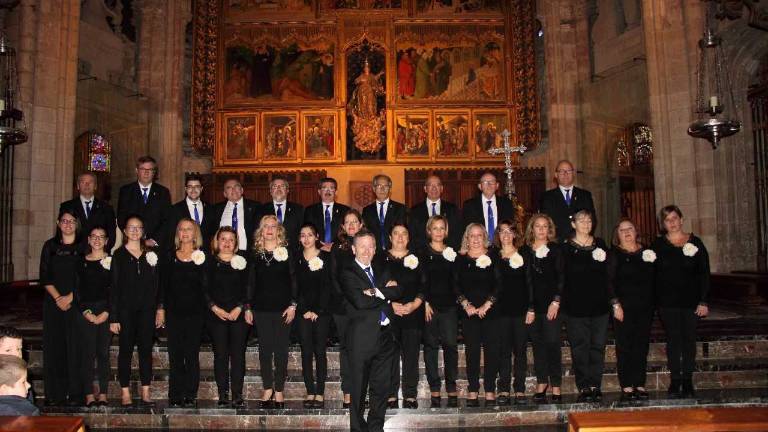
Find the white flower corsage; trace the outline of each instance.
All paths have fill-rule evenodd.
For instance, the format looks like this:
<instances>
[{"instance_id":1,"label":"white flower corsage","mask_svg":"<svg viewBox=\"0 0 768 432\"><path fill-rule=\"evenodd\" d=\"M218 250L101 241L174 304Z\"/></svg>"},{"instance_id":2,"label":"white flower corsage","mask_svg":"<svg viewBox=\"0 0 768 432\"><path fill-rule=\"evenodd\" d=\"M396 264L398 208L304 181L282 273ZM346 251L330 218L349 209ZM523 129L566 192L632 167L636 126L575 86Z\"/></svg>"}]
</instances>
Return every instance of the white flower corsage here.
<instances>
[{"instance_id":1,"label":"white flower corsage","mask_svg":"<svg viewBox=\"0 0 768 432\"><path fill-rule=\"evenodd\" d=\"M107 256L103 258L100 261L101 266L106 270L110 270L111 268L112 257L111 256Z\"/></svg>"},{"instance_id":2,"label":"white flower corsage","mask_svg":"<svg viewBox=\"0 0 768 432\"><path fill-rule=\"evenodd\" d=\"M308 266L311 272L312 271L317 271L323 268L324 264L323 260L318 256L314 257L308 261Z\"/></svg>"},{"instance_id":3,"label":"white flower corsage","mask_svg":"<svg viewBox=\"0 0 768 432\"><path fill-rule=\"evenodd\" d=\"M550 250L546 245L542 245L542 246L535 250L535 256L540 259L547 257Z\"/></svg>"},{"instance_id":4,"label":"white flower corsage","mask_svg":"<svg viewBox=\"0 0 768 432\"><path fill-rule=\"evenodd\" d=\"M451 247L447 247L443 250L442 254L443 258L450 262L454 262L457 256L457 254L453 248Z\"/></svg>"},{"instance_id":5,"label":"white flower corsage","mask_svg":"<svg viewBox=\"0 0 768 432\"><path fill-rule=\"evenodd\" d=\"M403 262L404 266L412 270L417 268L419 264L419 260L418 259L415 255L411 254L410 254L404 258Z\"/></svg>"},{"instance_id":6,"label":"white flower corsage","mask_svg":"<svg viewBox=\"0 0 768 432\"><path fill-rule=\"evenodd\" d=\"M693 257L697 253L699 249L693 244L689 242L683 246L682 250L684 255L689 257Z\"/></svg>"},{"instance_id":7,"label":"white flower corsage","mask_svg":"<svg viewBox=\"0 0 768 432\"><path fill-rule=\"evenodd\" d=\"M478 268L484 269L491 265L492 261L491 262L491 258L484 254L482 255L476 259L476 263L475 263Z\"/></svg>"},{"instance_id":8,"label":"white flower corsage","mask_svg":"<svg viewBox=\"0 0 768 432\"><path fill-rule=\"evenodd\" d=\"M288 258L288 251L285 247L281 246L280 246L273 251L273 257L274 257L276 261L281 262L286 261Z\"/></svg>"},{"instance_id":9,"label":"white flower corsage","mask_svg":"<svg viewBox=\"0 0 768 432\"><path fill-rule=\"evenodd\" d=\"M598 247L592 251L592 258L596 261L600 262L604 262L606 258L606 252L602 248Z\"/></svg>"},{"instance_id":10,"label":"white flower corsage","mask_svg":"<svg viewBox=\"0 0 768 432\"><path fill-rule=\"evenodd\" d=\"M158 257L156 253L152 251L150 251L146 253L145 258L148 264L153 267L156 266L156 265L158 261Z\"/></svg>"},{"instance_id":11,"label":"white flower corsage","mask_svg":"<svg viewBox=\"0 0 768 432\"><path fill-rule=\"evenodd\" d=\"M205 262L206 258L204 253L200 250L196 250L191 254L191 258L195 265L201 265Z\"/></svg>"},{"instance_id":12,"label":"white flower corsage","mask_svg":"<svg viewBox=\"0 0 768 432\"><path fill-rule=\"evenodd\" d=\"M230 264L233 269L238 270L242 270L246 268L247 263L246 259L239 255L234 255L230 261Z\"/></svg>"},{"instance_id":13,"label":"white flower corsage","mask_svg":"<svg viewBox=\"0 0 768 432\"><path fill-rule=\"evenodd\" d=\"M655 261L657 257L654 251L650 249L645 249L642 254L642 258L644 262L652 263L655 262Z\"/></svg>"},{"instance_id":14,"label":"white flower corsage","mask_svg":"<svg viewBox=\"0 0 768 432\"><path fill-rule=\"evenodd\" d=\"M517 269L523 266L524 264L524 260L522 256L517 252L516 252L510 257L509 262L509 264L512 269Z\"/></svg>"}]
</instances>

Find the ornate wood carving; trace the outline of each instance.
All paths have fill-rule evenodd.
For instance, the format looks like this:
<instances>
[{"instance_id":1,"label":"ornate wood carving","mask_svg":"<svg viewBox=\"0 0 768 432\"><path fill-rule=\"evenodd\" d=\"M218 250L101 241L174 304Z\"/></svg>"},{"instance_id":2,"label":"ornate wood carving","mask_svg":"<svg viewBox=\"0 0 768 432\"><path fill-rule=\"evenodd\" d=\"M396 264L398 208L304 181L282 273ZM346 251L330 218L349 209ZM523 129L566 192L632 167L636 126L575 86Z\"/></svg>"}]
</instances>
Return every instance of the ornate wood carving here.
<instances>
[{"instance_id":1,"label":"ornate wood carving","mask_svg":"<svg viewBox=\"0 0 768 432\"><path fill-rule=\"evenodd\" d=\"M517 143L523 144L531 150L535 148L539 141L539 103L537 95L535 41L536 22L535 15L535 0L520 0L509 3L510 12L509 16L510 24L508 28L512 28L512 52L513 88L513 96L515 107L516 139Z\"/></svg>"},{"instance_id":2,"label":"ornate wood carving","mask_svg":"<svg viewBox=\"0 0 768 432\"><path fill-rule=\"evenodd\" d=\"M215 117L216 101L216 74L219 4L219 0L195 0L194 21L192 91L192 145L196 151L202 154L212 154L215 143L216 121Z\"/></svg>"}]
</instances>

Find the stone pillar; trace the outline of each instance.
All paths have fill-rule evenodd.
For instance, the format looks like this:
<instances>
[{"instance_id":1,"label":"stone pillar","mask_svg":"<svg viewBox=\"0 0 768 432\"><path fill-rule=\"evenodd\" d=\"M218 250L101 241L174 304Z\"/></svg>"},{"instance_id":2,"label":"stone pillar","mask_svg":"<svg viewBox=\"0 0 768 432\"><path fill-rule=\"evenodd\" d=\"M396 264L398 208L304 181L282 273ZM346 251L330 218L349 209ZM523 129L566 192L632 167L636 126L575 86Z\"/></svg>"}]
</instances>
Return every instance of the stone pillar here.
<instances>
[{"instance_id":1,"label":"stone pillar","mask_svg":"<svg viewBox=\"0 0 768 432\"><path fill-rule=\"evenodd\" d=\"M183 190L183 154L182 150L183 138L182 118L184 50L186 24L191 21L191 0L143 0L134 4L139 21L138 51L139 55L138 82L139 92L149 99L149 144L150 154L158 160L160 178L159 182L168 187L174 200L181 198Z\"/></svg>"},{"instance_id":2,"label":"stone pillar","mask_svg":"<svg viewBox=\"0 0 768 432\"><path fill-rule=\"evenodd\" d=\"M17 21L13 24L18 30L14 43L17 50L20 85L20 104L25 114L29 141L15 148L13 210L13 249L14 279L33 279L38 277L39 255L43 242L53 236L59 203L71 197L77 69L80 0L23 0L9 18Z\"/></svg>"}]
</instances>

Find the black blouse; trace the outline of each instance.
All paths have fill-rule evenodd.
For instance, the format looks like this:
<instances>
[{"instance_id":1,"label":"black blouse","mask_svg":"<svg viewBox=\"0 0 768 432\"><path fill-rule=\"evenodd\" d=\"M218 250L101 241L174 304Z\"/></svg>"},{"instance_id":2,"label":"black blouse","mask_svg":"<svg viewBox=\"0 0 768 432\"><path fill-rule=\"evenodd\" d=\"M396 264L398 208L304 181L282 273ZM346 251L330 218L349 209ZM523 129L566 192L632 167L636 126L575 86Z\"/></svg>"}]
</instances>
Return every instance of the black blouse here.
<instances>
[{"instance_id":1,"label":"black blouse","mask_svg":"<svg viewBox=\"0 0 768 432\"><path fill-rule=\"evenodd\" d=\"M559 270L562 266L562 255L561 246L553 242L550 242L546 245L549 250L546 256L542 258L537 257L535 251L528 245L521 247L520 251L523 256L529 256L530 260L527 269L526 275L528 283L531 287L533 294L535 312L539 314L546 314L549 306L553 301L560 301L564 282L564 274Z\"/></svg>"},{"instance_id":2,"label":"black blouse","mask_svg":"<svg viewBox=\"0 0 768 432\"><path fill-rule=\"evenodd\" d=\"M215 305L228 312L237 307L245 308L247 303L248 283L248 277L249 271L247 267L239 270L232 267L231 262L227 262L220 260L217 256L213 256L206 260L208 275L208 281L207 288L204 292L205 300L209 309ZM241 255L235 255L244 259ZM246 266L250 266L249 262Z\"/></svg>"},{"instance_id":3,"label":"black blouse","mask_svg":"<svg viewBox=\"0 0 768 432\"><path fill-rule=\"evenodd\" d=\"M474 307L479 308L487 301L491 301L494 305L484 319L488 319L492 317L497 313L495 305L502 281L501 273L499 266L498 257L492 251L488 251L486 255L489 259L488 266L481 268L477 266L477 259L473 258L468 255L459 254L456 258L455 262L454 277L454 288L459 304L465 300L469 301Z\"/></svg>"},{"instance_id":4,"label":"black blouse","mask_svg":"<svg viewBox=\"0 0 768 432\"><path fill-rule=\"evenodd\" d=\"M614 246L609 252L608 256L607 279L609 286L609 292L614 292L623 309L634 310L647 310L653 308L654 296L654 282L655 266L654 262L644 260L644 254L655 253L650 249L642 247L635 252L629 252L619 247Z\"/></svg>"},{"instance_id":5,"label":"black blouse","mask_svg":"<svg viewBox=\"0 0 768 432\"><path fill-rule=\"evenodd\" d=\"M161 292L162 307L170 314L189 316L204 314L206 307L205 293L207 289L208 273L206 266L207 262L212 258L206 255L205 260L202 264L198 265L191 261L186 262L179 259L174 251L167 254L163 266Z\"/></svg>"},{"instance_id":6,"label":"black blouse","mask_svg":"<svg viewBox=\"0 0 768 432\"><path fill-rule=\"evenodd\" d=\"M656 272L656 288L658 305L663 307L694 308L698 305L707 303L710 286L710 269L708 252L701 239L692 234L688 241L699 250L692 256L686 256L683 251L684 247L678 247L669 242L666 236L660 236L653 242L652 249L657 253Z\"/></svg>"},{"instance_id":7,"label":"black blouse","mask_svg":"<svg viewBox=\"0 0 768 432\"><path fill-rule=\"evenodd\" d=\"M394 323L403 328L419 328L423 326L424 322L424 307L423 302L425 297L423 292L423 288L426 283L426 273L423 264L419 258L414 254L409 254L405 256L413 255L419 262L414 269L405 266L405 258L397 258L387 252L383 252L382 257L389 269L392 277L402 289L402 293L397 302L403 304L411 302L418 298L422 299L422 305L417 309L405 316L394 316Z\"/></svg>"},{"instance_id":8,"label":"black blouse","mask_svg":"<svg viewBox=\"0 0 768 432\"><path fill-rule=\"evenodd\" d=\"M112 310L110 314L110 323L120 322L121 314L126 314L138 311L154 310L157 306L160 280L159 269L159 258L155 252L149 251L145 252L137 259L123 246L115 251L111 265L112 280L110 296L110 305ZM147 260L149 255L153 255L158 260L153 267Z\"/></svg>"},{"instance_id":9,"label":"black blouse","mask_svg":"<svg viewBox=\"0 0 768 432\"><path fill-rule=\"evenodd\" d=\"M109 310L109 300L111 280L111 275L110 270L105 269L100 260L90 261L83 257L77 270L77 279L75 295L80 312L90 309L92 313L97 315Z\"/></svg>"},{"instance_id":10,"label":"black blouse","mask_svg":"<svg viewBox=\"0 0 768 432\"><path fill-rule=\"evenodd\" d=\"M421 265L425 266L423 272L426 278L423 292L427 301L432 309L436 311L441 311L448 308L456 308L456 295L453 284L454 261L449 261L443 256L443 252L437 252L428 245L419 251L418 255Z\"/></svg>"},{"instance_id":11,"label":"black blouse","mask_svg":"<svg viewBox=\"0 0 768 432\"><path fill-rule=\"evenodd\" d=\"M298 298L298 307L297 312L301 315L309 311L313 312L319 315L324 315L328 313L331 299L332 286L331 279L331 256L330 252L324 251L320 251L317 257L322 261L322 268L314 271L310 270L309 263L304 257L303 252L297 252L296 277L299 291Z\"/></svg>"},{"instance_id":12,"label":"black blouse","mask_svg":"<svg viewBox=\"0 0 768 432\"><path fill-rule=\"evenodd\" d=\"M251 263L248 288L248 299L255 311L282 312L292 304L297 304L298 288L295 272L295 260L290 250L286 248L289 256L283 261L279 261L274 257L273 252L265 251L251 254Z\"/></svg>"},{"instance_id":13,"label":"black blouse","mask_svg":"<svg viewBox=\"0 0 768 432\"><path fill-rule=\"evenodd\" d=\"M347 311L347 301L341 289L339 281L339 277L343 268L353 262L354 256L350 247L342 248L340 241L335 241L331 249L330 266L330 274L332 285L330 312L335 315L346 315Z\"/></svg>"},{"instance_id":14,"label":"black blouse","mask_svg":"<svg viewBox=\"0 0 768 432\"><path fill-rule=\"evenodd\" d=\"M82 254L79 244L75 243L71 244L64 244L55 238L51 238L44 243L41 253L39 276L39 282L41 286L49 285L53 285L62 296L69 294L74 291L76 272L82 258ZM54 302L54 299L49 295L45 295L46 301Z\"/></svg>"},{"instance_id":15,"label":"black blouse","mask_svg":"<svg viewBox=\"0 0 768 432\"><path fill-rule=\"evenodd\" d=\"M571 240L567 240L562 246L563 257L561 271L564 275L565 281L562 297L562 303L563 311L573 317L587 317L603 315L609 312L610 304L615 301L613 294L608 292L607 271L607 247L602 239L595 237L591 245L584 247L577 244ZM604 255L602 262L596 256L598 247Z\"/></svg>"},{"instance_id":16,"label":"black blouse","mask_svg":"<svg viewBox=\"0 0 768 432\"><path fill-rule=\"evenodd\" d=\"M531 258L525 251L519 250L518 253L524 262L517 268L512 268L510 264L510 259L501 257L501 253L498 251L499 265L502 277L502 283L500 292L498 294L498 301L496 306L500 314L507 316L513 316L518 317L524 315L529 311L534 311L532 286L528 284L526 274Z\"/></svg>"}]
</instances>

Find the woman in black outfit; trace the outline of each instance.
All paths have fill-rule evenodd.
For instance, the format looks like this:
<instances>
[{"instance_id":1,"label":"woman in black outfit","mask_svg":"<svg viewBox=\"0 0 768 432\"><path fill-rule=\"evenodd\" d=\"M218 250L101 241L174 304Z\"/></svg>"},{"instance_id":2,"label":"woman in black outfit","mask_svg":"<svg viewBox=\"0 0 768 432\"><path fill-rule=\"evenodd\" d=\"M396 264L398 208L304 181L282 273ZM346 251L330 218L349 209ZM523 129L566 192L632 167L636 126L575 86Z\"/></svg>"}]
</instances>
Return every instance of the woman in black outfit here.
<instances>
[{"instance_id":1,"label":"woman in black outfit","mask_svg":"<svg viewBox=\"0 0 768 432\"><path fill-rule=\"evenodd\" d=\"M424 362L431 395L431 407L438 409L441 405L441 381L438 360L439 348L443 348L443 357L445 384L449 407L456 407L458 403L456 381L458 370L458 350L457 346L458 330L458 318L456 296L453 287L453 264L457 255L454 249L445 244L449 228L447 219L443 216L437 215L429 218L426 225L426 232L429 242L418 254L421 263L424 267L423 271L426 276L425 289L425 301Z\"/></svg>"},{"instance_id":2,"label":"woman in black outfit","mask_svg":"<svg viewBox=\"0 0 768 432\"><path fill-rule=\"evenodd\" d=\"M285 230L275 215L267 215L262 217L260 224L254 235L251 272L249 276L249 299L254 309L254 319L258 335L260 368L264 389L260 403L261 408L284 408L283 392L287 371L290 325L294 318L297 305L298 287L295 272L295 262L287 247Z\"/></svg>"},{"instance_id":3,"label":"woman in black outfit","mask_svg":"<svg viewBox=\"0 0 768 432\"><path fill-rule=\"evenodd\" d=\"M246 259L237 253L239 241L236 230L227 225L218 229L212 241L212 257L208 263L207 289L204 293L207 306L210 311L206 323L213 344L214 360L214 372L218 390L218 406L223 407L230 405L229 393L231 379L232 405L237 408L244 407L243 388L245 369L245 354L249 327L253 319L247 300L248 288L248 272Z\"/></svg>"},{"instance_id":4,"label":"woman in black outfit","mask_svg":"<svg viewBox=\"0 0 768 432\"><path fill-rule=\"evenodd\" d=\"M534 366L537 378L537 390L532 399L539 404L547 401L546 391L552 385L552 402L561 402L562 359L561 354L561 318L559 312L563 280L563 274L559 270L562 257L560 246L556 243L555 224L549 216L539 213L530 218L525 231L525 244L521 249L521 255L530 257L526 275L528 284L532 287L534 302L535 319L529 330L533 346Z\"/></svg>"},{"instance_id":5,"label":"woman in black outfit","mask_svg":"<svg viewBox=\"0 0 768 432\"><path fill-rule=\"evenodd\" d=\"M43 350L45 403L49 406L58 406L66 403L69 396L69 405L76 406L82 404L82 383L80 379L80 354L75 331L78 314L73 307L76 272L82 256L79 246L79 221L73 213L63 212L58 216L56 233L54 237L46 241L41 252L39 276L41 284L46 291L43 307Z\"/></svg>"},{"instance_id":6,"label":"woman in black outfit","mask_svg":"<svg viewBox=\"0 0 768 432\"><path fill-rule=\"evenodd\" d=\"M298 305L298 311L300 318L299 325L302 359L302 371L307 394L304 401L304 408L322 408L324 404L325 383L327 378L327 360L326 349L331 317L329 311L331 291L330 262L330 253L319 249L319 239L315 225L308 223L301 227L299 237L303 252L297 256L296 277L299 292ZM314 359L316 372L313 374L313 360Z\"/></svg>"},{"instance_id":7,"label":"woman in black outfit","mask_svg":"<svg viewBox=\"0 0 768 432\"><path fill-rule=\"evenodd\" d=\"M502 276L502 287L498 295L497 309L499 314L499 328L501 348L498 388L499 392L497 397L499 405L508 405L511 401L510 394L512 354L514 353L514 400L517 405L525 402L525 381L527 373L527 354L528 328L534 321L535 316L533 302L532 286L527 283L526 273L530 258L521 254L516 245L517 236L514 221L507 219L499 223L494 241L500 260L500 268Z\"/></svg>"},{"instance_id":8,"label":"woman in black outfit","mask_svg":"<svg viewBox=\"0 0 768 432\"><path fill-rule=\"evenodd\" d=\"M207 287L206 254L201 249L203 241L200 228L192 219L184 218L178 222L174 239L175 250L167 255L163 267L161 288L162 292L160 310L164 310L168 340L168 351L170 371L168 399L171 408L184 407L195 407L200 376L199 354L206 309L205 294Z\"/></svg>"},{"instance_id":9,"label":"woman in black outfit","mask_svg":"<svg viewBox=\"0 0 768 432\"><path fill-rule=\"evenodd\" d=\"M348 408L350 404L350 396L349 379L347 375L349 368L349 355L346 345L346 330L348 321L347 310L347 301L340 288L338 277L343 267L353 261L354 257L351 249L352 239L364 226L361 214L356 209L349 209L342 217L342 223L339 228L339 232L331 250L330 273L333 288L330 307L336 329L339 345L341 385L343 396L343 408Z\"/></svg>"},{"instance_id":10,"label":"woman in black outfit","mask_svg":"<svg viewBox=\"0 0 768 432\"><path fill-rule=\"evenodd\" d=\"M622 388L621 401L627 401L635 399L647 400L649 396L645 388L648 348L653 315L654 293L654 278L656 254L653 250L645 247L637 241L636 229L631 219L623 218L614 229L613 240L613 248L609 251L607 274L610 292L614 292L618 300L618 305L614 307L614 327L616 343L617 366L619 383Z\"/></svg>"},{"instance_id":11,"label":"woman in black outfit","mask_svg":"<svg viewBox=\"0 0 768 432\"><path fill-rule=\"evenodd\" d=\"M656 265L656 290L660 316L667 334L667 358L671 376L671 380L668 392L673 397L694 397L694 390L692 376L695 365L696 347L696 326L699 319L707 316L709 312L707 302L710 285L710 269L708 252L701 239L693 234L683 231L683 216L681 211L675 204L663 208L659 214L659 223L662 235L655 240L652 247L658 258Z\"/></svg>"},{"instance_id":12,"label":"woman in black outfit","mask_svg":"<svg viewBox=\"0 0 768 432\"><path fill-rule=\"evenodd\" d=\"M80 312L85 319L78 320L78 335L82 345L81 380L86 406L107 406L107 394L110 365L109 351L111 339L109 328L109 293L111 281L111 258L104 249L109 240L105 228L97 226L91 229L87 239L88 249L78 269L75 293ZM94 376L98 379L98 390L93 389ZM94 374L94 364L96 364L96 373Z\"/></svg>"},{"instance_id":13,"label":"woman in black outfit","mask_svg":"<svg viewBox=\"0 0 768 432\"><path fill-rule=\"evenodd\" d=\"M612 293L608 293L607 270L607 248L603 240L591 235L593 224L593 213L588 210L581 210L574 214L571 223L575 230L573 236L563 244L563 257L561 270L565 278L562 297L563 311L566 315L568 341L571 347L572 361L577 388L579 391L578 402L602 401L601 385L603 376L605 350L610 304L616 308L620 307Z\"/></svg>"},{"instance_id":14,"label":"woman in black outfit","mask_svg":"<svg viewBox=\"0 0 768 432\"><path fill-rule=\"evenodd\" d=\"M414 409L418 408L417 395L419 354L424 323L424 310L422 306L424 297L423 291L426 281L426 273L417 256L411 253L408 248L409 240L408 228L402 224L396 224L391 227L389 236L392 246L388 251L383 252L382 256L387 262L393 278L402 289L402 295L400 299L391 303L395 316L392 321L394 334L398 342L399 354L393 362L390 396L388 402L388 408L398 408L397 395L400 384L400 362L397 358L402 356L402 368L403 408Z\"/></svg>"},{"instance_id":15,"label":"woman in black outfit","mask_svg":"<svg viewBox=\"0 0 768 432\"><path fill-rule=\"evenodd\" d=\"M467 407L479 407L478 399L481 347L484 348L484 385L486 406L495 405L495 379L498 372L500 349L497 314L495 304L501 285L500 263L496 254L489 256L487 232L481 224L471 223L467 227L463 236L460 253L455 261L454 286L458 301L464 310L463 331L465 343L468 387Z\"/></svg>"},{"instance_id":16,"label":"woman in black outfit","mask_svg":"<svg viewBox=\"0 0 768 432\"><path fill-rule=\"evenodd\" d=\"M123 245L115 251L111 265L112 280L110 296L110 330L119 336L118 373L121 389L121 406L132 406L132 401L130 392L131 364L134 346L137 346L139 363L141 386L140 406L153 406L150 396L150 387L152 376L152 358L151 353L155 328L163 325L163 313L157 309L158 303L159 284L158 257L156 253L146 249L143 239L144 229L143 220L138 216L127 217L124 230Z\"/></svg>"}]
</instances>

